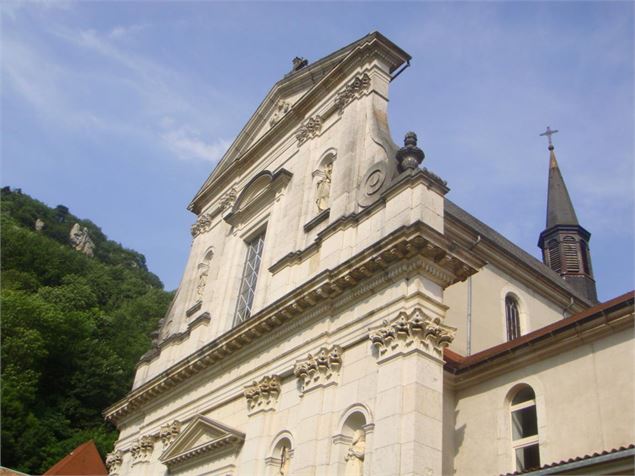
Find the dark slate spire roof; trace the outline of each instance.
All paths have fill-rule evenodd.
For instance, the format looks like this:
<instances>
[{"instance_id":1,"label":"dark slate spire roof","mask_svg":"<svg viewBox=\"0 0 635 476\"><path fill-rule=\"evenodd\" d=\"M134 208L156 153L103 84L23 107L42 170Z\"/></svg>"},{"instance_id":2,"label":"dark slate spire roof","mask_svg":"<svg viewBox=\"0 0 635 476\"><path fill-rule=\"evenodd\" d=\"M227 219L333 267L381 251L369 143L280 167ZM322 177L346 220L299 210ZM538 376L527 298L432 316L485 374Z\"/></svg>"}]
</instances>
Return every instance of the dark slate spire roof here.
<instances>
[{"instance_id":1,"label":"dark slate spire roof","mask_svg":"<svg viewBox=\"0 0 635 476\"><path fill-rule=\"evenodd\" d=\"M548 193L548 199L546 225L546 230L558 225L579 225L577 217L554 153L554 147L549 145L550 155Z\"/></svg>"}]
</instances>

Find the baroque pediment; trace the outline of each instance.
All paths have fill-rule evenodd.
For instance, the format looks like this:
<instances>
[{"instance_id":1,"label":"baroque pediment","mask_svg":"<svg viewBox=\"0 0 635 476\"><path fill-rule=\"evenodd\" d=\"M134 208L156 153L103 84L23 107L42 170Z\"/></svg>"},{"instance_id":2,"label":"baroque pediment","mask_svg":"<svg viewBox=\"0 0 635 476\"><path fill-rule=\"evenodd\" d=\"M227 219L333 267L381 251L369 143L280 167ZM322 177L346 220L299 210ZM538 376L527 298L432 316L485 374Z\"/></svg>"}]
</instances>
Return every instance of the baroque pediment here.
<instances>
[{"instance_id":1,"label":"baroque pediment","mask_svg":"<svg viewBox=\"0 0 635 476\"><path fill-rule=\"evenodd\" d=\"M213 458L215 454L222 453L229 449L240 447L244 441L245 437L243 433L199 414L180 434L168 447L159 458L162 463L169 467L177 466L185 462L203 455L209 458Z\"/></svg>"},{"instance_id":2,"label":"baroque pediment","mask_svg":"<svg viewBox=\"0 0 635 476\"><path fill-rule=\"evenodd\" d=\"M258 148L258 144L271 144L272 137L276 135L276 131L296 130L292 136L302 143L320 128L320 118L306 116L316 95L325 95L331 92L337 92L334 105L340 109L353 99L360 89L367 87L368 79L363 77L350 84L345 84L342 91L335 91L333 88L342 86L341 81L346 75L346 71L354 69L363 58L367 58L371 50L387 64L391 73L411 57L378 32L373 32L359 40L319 60L287 74L273 86L187 208L198 214L205 205L213 189L224 189L222 175L235 164L236 160L241 160Z\"/></svg>"}]
</instances>

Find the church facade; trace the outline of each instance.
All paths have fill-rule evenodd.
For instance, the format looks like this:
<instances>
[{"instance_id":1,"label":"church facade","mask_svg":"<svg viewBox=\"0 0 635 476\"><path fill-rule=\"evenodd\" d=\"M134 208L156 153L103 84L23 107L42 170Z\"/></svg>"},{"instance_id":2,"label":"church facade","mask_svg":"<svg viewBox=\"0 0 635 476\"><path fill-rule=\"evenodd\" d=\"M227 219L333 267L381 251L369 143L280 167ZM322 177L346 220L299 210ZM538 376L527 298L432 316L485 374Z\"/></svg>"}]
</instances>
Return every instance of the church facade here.
<instances>
[{"instance_id":1,"label":"church facade","mask_svg":"<svg viewBox=\"0 0 635 476\"><path fill-rule=\"evenodd\" d=\"M601 304L596 301L588 233L578 222L553 150L550 145L548 221L540 237L542 263L448 200L448 183L425 167L415 133L407 133L402 146L393 143L388 126L387 109L390 83L410 61L410 55L376 31L312 64L297 57L291 72L275 84L188 207L197 216L190 255L180 286L149 351L140 359L132 391L103 414L119 428L120 436L106 462L111 475L490 475L539 470L538 474L559 474L582 469L623 474L633 470L633 292Z\"/></svg>"}]
</instances>

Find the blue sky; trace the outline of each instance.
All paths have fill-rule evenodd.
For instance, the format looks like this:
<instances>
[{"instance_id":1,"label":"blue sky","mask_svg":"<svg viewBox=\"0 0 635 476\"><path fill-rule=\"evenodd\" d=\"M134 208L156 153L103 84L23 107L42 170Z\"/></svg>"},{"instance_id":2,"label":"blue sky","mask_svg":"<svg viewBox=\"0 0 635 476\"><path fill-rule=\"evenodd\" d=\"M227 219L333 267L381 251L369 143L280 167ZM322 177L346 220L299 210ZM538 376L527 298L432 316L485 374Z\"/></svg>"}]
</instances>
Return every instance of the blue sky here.
<instances>
[{"instance_id":1,"label":"blue sky","mask_svg":"<svg viewBox=\"0 0 635 476\"><path fill-rule=\"evenodd\" d=\"M150 267L170 290L178 286L191 243L189 228L196 218L184 208L273 84L289 71L294 55L316 60L374 30L379 30L413 56L412 65L391 84L390 123L393 136L398 143L408 129L416 131L426 155L425 165L448 181L451 199L538 257L537 239L545 224L548 153L545 138L538 135L548 125L561 131L553 137L558 159L581 223L592 233L591 248L600 300L608 299L633 288L633 205L634 7L632 2L392 2L284 3L156 2L6 2L2 2L2 104L2 184L20 188L50 205L65 204L76 215L94 220L110 238L145 254Z\"/></svg>"}]
</instances>

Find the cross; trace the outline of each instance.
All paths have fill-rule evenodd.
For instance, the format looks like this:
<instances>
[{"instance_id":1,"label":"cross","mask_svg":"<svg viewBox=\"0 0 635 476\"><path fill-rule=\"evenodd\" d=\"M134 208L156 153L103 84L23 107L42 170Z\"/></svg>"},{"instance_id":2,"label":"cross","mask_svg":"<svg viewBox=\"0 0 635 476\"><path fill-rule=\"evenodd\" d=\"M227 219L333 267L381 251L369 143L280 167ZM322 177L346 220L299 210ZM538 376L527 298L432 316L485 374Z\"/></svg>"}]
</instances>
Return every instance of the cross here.
<instances>
[{"instance_id":1,"label":"cross","mask_svg":"<svg viewBox=\"0 0 635 476\"><path fill-rule=\"evenodd\" d=\"M552 130L548 125L544 133L538 134L541 136L547 136L548 138L549 148L552 149L553 147L552 140L551 136L556 133L560 131L556 130Z\"/></svg>"}]
</instances>

